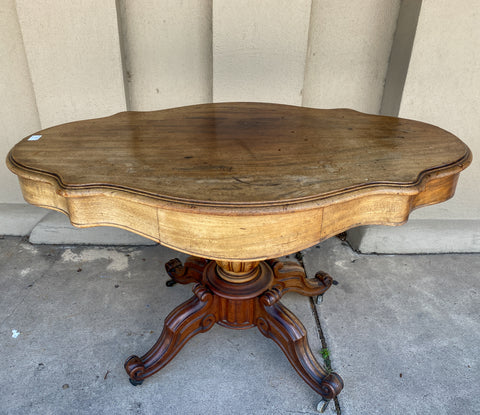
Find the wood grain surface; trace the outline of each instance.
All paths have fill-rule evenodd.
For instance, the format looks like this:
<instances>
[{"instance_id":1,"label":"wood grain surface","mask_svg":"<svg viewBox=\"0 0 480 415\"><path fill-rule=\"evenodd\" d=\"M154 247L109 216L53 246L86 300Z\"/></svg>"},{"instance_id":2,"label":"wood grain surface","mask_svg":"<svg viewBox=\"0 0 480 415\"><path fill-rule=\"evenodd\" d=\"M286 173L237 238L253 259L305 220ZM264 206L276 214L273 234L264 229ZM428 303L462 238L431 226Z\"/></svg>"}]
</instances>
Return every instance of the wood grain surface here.
<instances>
[{"instance_id":1,"label":"wood grain surface","mask_svg":"<svg viewBox=\"0 0 480 415\"><path fill-rule=\"evenodd\" d=\"M10 169L19 176L24 196L29 203L64 211L76 226L111 225L126 228L184 252L208 258L239 261L270 258L305 248L353 226L372 223L399 224L406 221L411 210L417 207L444 201L453 195L459 173L471 162L471 154L467 146L455 136L437 127L416 121L366 114L346 109L322 110L274 104L252 103L221 103L199 105L152 112L125 112L104 118L69 123L40 131L41 138L34 142L24 139L13 148L6 161Z\"/></svg>"}]
</instances>

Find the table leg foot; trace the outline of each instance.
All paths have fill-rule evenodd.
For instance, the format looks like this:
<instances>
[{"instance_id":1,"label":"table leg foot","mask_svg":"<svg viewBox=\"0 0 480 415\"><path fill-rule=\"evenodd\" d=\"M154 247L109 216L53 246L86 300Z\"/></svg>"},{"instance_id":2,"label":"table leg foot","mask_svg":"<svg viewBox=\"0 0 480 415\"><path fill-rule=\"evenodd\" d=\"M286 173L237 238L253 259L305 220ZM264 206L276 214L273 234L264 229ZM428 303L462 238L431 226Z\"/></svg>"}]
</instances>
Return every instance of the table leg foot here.
<instances>
[{"instance_id":1,"label":"table leg foot","mask_svg":"<svg viewBox=\"0 0 480 415\"><path fill-rule=\"evenodd\" d=\"M142 384L143 382L143 380L135 380L131 378L129 378L130 383L134 386L138 386Z\"/></svg>"},{"instance_id":2,"label":"table leg foot","mask_svg":"<svg viewBox=\"0 0 480 415\"><path fill-rule=\"evenodd\" d=\"M169 287L173 287L177 282L175 280L171 279L166 281L166 286Z\"/></svg>"},{"instance_id":3,"label":"table leg foot","mask_svg":"<svg viewBox=\"0 0 480 415\"><path fill-rule=\"evenodd\" d=\"M282 304L279 301L272 305L265 305L271 300L267 296L266 301L261 301L261 311L260 316L257 320L257 325L261 333L277 343L302 379L326 400L330 400L340 393L343 388L343 382L340 376L333 372L330 373L316 361L308 343L306 329L297 317L292 313Z\"/></svg>"},{"instance_id":4,"label":"table leg foot","mask_svg":"<svg viewBox=\"0 0 480 415\"><path fill-rule=\"evenodd\" d=\"M170 287L177 283L183 284L196 283L200 283L202 279L204 269L210 261L202 258L189 256L183 266L181 262L178 258L172 259L165 264L165 268L171 279L166 282L166 285Z\"/></svg>"},{"instance_id":5,"label":"table leg foot","mask_svg":"<svg viewBox=\"0 0 480 415\"><path fill-rule=\"evenodd\" d=\"M132 384L140 384L146 378L156 373L172 360L173 358L192 337L200 333L208 331L212 327L216 321L216 316L212 309L213 299L212 293L202 285L198 284L193 289L195 294L191 299L185 302L172 311L165 321L163 330L159 338L153 347L143 357L132 356L125 361L125 368Z\"/></svg>"},{"instance_id":6,"label":"table leg foot","mask_svg":"<svg viewBox=\"0 0 480 415\"><path fill-rule=\"evenodd\" d=\"M314 278L307 278L304 270L302 266L296 262L283 262L277 259L268 261L274 272L274 288L280 291L282 295L290 291L296 292L306 296L320 296L328 290L332 284L333 280L329 274L321 271L317 272Z\"/></svg>"},{"instance_id":7,"label":"table leg foot","mask_svg":"<svg viewBox=\"0 0 480 415\"><path fill-rule=\"evenodd\" d=\"M324 413L326 409L327 409L330 402L330 400L327 400L323 399L318 403L317 407L317 411L320 413Z\"/></svg>"}]
</instances>

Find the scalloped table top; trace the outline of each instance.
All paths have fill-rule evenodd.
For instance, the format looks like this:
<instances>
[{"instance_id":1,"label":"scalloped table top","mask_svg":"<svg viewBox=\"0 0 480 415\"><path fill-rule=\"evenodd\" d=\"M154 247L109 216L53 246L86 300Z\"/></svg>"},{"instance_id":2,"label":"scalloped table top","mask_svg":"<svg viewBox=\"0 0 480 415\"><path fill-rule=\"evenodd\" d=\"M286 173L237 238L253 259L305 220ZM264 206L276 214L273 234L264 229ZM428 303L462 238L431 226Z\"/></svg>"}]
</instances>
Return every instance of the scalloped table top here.
<instances>
[{"instance_id":1,"label":"scalloped table top","mask_svg":"<svg viewBox=\"0 0 480 415\"><path fill-rule=\"evenodd\" d=\"M69 215L73 223L80 226L107 224L127 228L182 251L207 256L241 260L253 258L252 254L232 258L232 253L220 252L207 255L205 250L162 241L161 216L167 212L202 215L201 223L208 215L214 226L222 226L216 217L272 217L284 213L300 212L315 211L323 210L321 222L325 222L325 207L335 204L341 210L349 200L357 200L357 211L344 212L357 217L354 222L334 226L336 233L357 224L378 223L396 224L406 220L411 209L421 205L437 203L452 196L459 173L470 163L471 153L465 144L449 132L428 124L399 118L370 115L346 109L323 110L274 104L252 103L220 103L191 106L151 112L125 112L104 118L73 122L46 129L24 139L11 150L6 163L20 178L25 198L32 203L62 211ZM131 215L134 204L153 207L157 230L149 232L115 211L128 209ZM389 195L391 202L374 210L374 214L381 212L374 221L364 201L378 194ZM201 239L207 228L195 229L188 237ZM109 214L103 210L114 199L118 199L118 206ZM286 253L276 250L256 255L262 257ZM234 221L235 225L229 232L240 232L241 224ZM320 228L316 241L325 239ZM282 220L272 226L284 226ZM403 210L403 218L398 215L398 209ZM81 200L88 203L82 208Z\"/></svg>"}]
</instances>

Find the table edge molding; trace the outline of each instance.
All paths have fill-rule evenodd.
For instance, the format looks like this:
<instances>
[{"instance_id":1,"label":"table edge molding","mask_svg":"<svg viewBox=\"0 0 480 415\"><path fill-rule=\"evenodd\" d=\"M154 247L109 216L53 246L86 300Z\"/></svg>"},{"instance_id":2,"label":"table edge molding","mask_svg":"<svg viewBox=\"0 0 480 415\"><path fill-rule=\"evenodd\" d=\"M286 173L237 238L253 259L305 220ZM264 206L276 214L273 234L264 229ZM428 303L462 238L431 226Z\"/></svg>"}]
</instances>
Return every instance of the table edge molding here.
<instances>
[{"instance_id":1,"label":"table edge molding","mask_svg":"<svg viewBox=\"0 0 480 415\"><path fill-rule=\"evenodd\" d=\"M407 221L411 211L419 207L443 202L453 196L460 172L470 164L472 158L470 150L466 146L466 153L463 158L448 165L422 172L414 184L376 183L318 197L312 200L266 205L207 205L179 202L114 187L64 188L55 175L37 172L19 165L8 153L7 162L8 168L18 176L25 200L31 204L59 211L67 215L73 225L78 227L113 226L131 231L179 251L212 259L251 261L283 256L309 247L339 233L360 225L401 225ZM238 238L250 239L251 243L238 244Z\"/></svg>"}]
</instances>

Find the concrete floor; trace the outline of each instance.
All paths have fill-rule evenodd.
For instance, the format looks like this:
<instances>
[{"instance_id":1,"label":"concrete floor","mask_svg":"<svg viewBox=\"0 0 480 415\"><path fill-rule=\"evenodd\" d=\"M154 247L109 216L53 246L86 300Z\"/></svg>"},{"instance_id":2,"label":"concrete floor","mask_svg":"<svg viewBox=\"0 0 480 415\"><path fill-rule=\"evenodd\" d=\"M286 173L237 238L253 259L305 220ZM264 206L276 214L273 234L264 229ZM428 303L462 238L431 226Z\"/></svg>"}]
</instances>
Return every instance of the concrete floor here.
<instances>
[{"instance_id":1,"label":"concrete floor","mask_svg":"<svg viewBox=\"0 0 480 415\"><path fill-rule=\"evenodd\" d=\"M123 360L131 354L142 354L151 347L160 333L164 317L176 306L191 296L191 287L179 285L167 289L163 263L171 258L185 256L160 246L113 247L32 245L22 238L5 236L0 242L0 334L3 357L0 380L0 414L314 414L319 397L298 376L277 346L254 329L243 331L228 330L219 326L192 339L169 365L138 387L131 386L123 369ZM317 310L334 369L344 378L345 386L336 406L331 404L326 414L480 414L480 255L374 256L358 255L336 237L303 252L304 266L311 277L319 269L329 272L338 283L329 290ZM322 345L309 298L287 293L282 301L302 320L308 331L312 349L320 361Z\"/></svg>"}]
</instances>

